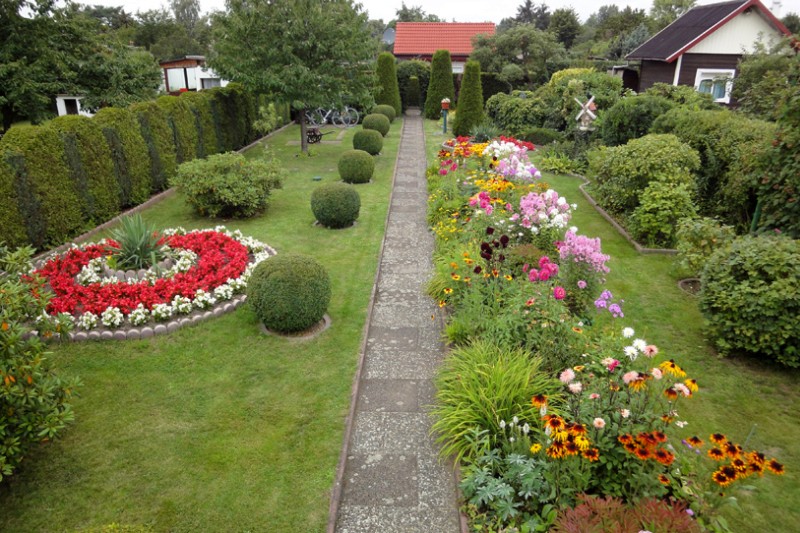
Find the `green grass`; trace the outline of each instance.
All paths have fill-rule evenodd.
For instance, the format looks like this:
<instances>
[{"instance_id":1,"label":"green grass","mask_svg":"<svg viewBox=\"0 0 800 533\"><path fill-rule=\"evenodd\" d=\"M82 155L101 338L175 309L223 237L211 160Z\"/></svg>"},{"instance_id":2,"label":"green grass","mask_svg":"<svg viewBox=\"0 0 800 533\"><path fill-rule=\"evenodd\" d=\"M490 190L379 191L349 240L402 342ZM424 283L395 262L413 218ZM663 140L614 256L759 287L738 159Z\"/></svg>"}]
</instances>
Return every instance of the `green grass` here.
<instances>
[{"instance_id":1,"label":"green grass","mask_svg":"<svg viewBox=\"0 0 800 533\"><path fill-rule=\"evenodd\" d=\"M56 346L51 358L63 375L77 375L84 381L74 405L76 419L61 439L36 451L10 480L0 485L0 531L69 531L111 523L144 524L160 531L322 531L325 526L351 388L382 238L402 120L395 122L377 161L374 183L357 186L363 204L357 226L342 231L315 227L309 201L317 175L325 182L338 180L338 154L351 147L352 129L340 145L313 145L314 157L296 156L300 147L285 144L300 137L295 125L267 142L288 170L283 190L275 191L266 214L249 220L207 220L194 216L178 194L143 212L146 221L157 226L212 227L220 223L269 243L280 252L298 252L313 256L327 267L332 280L331 328L313 340L303 341L261 335L254 314L246 306L222 317L150 341L78 343ZM261 147L250 150L247 157L259 157Z\"/></svg>"},{"instance_id":2,"label":"green grass","mask_svg":"<svg viewBox=\"0 0 800 533\"><path fill-rule=\"evenodd\" d=\"M724 513L734 532L794 531L800 521L800 451L800 371L791 370L758 360L738 358L719 358L705 336L697 299L678 288L677 283L681 276L674 263L674 255L641 255L604 219L587 203L578 188L582 182L578 177L548 175L542 178L570 202L579 204L573 222L582 234L601 238L604 253L611 254L607 287L618 298L624 299L625 318L619 321L620 326L633 326L638 336L658 346L662 354L675 359L701 386L700 392L680 410L680 418L690 421L684 432L689 436L696 434L705 440L711 432L721 432L742 445L753 430L747 448L758 449L776 458L786 466L787 473L780 477L768 474L760 479L748 479L754 490L735 490L741 510L729 509ZM425 121L429 155L432 159L446 137L441 135L441 122Z\"/></svg>"}]
</instances>

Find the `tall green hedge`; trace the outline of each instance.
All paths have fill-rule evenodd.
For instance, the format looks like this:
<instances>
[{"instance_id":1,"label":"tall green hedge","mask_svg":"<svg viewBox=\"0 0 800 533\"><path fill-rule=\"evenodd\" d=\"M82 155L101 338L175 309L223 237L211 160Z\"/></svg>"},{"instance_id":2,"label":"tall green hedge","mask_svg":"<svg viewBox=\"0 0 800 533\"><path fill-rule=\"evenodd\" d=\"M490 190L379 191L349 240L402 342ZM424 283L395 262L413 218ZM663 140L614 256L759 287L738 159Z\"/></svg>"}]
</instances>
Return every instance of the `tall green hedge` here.
<instances>
[{"instance_id":1,"label":"tall green hedge","mask_svg":"<svg viewBox=\"0 0 800 533\"><path fill-rule=\"evenodd\" d=\"M198 157L203 158L218 152L218 146L217 133L214 124L214 119L211 107L211 98L208 91L190 92L181 93L180 98L188 103L188 105L195 117L195 123L198 134L198 146L197 151Z\"/></svg>"},{"instance_id":2,"label":"tall green hedge","mask_svg":"<svg viewBox=\"0 0 800 533\"><path fill-rule=\"evenodd\" d=\"M151 193L150 158L136 115L127 109L108 107L99 110L92 120L100 126L107 141L114 166L115 175L120 187L120 200L123 207L135 206L147 200Z\"/></svg>"},{"instance_id":3,"label":"tall green hedge","mask_svg":"<svg viewBox=\"0 0 800 533\"><path fill-rule=\"evenodd\" d=\"M176 159L178 164L192 160L198 157L198 131L195 117L186 101L174 96L162 96L156 100L156 104L164 111L167 116L167 120L173 131L174 141L176 148Z\"/></svg>"},{"instance_id":4,"label":"tall green hedge","mask_svg":"<svg viewBox=\"0 0 800 533\"><path fill-rule=\"evenodd\" d=\"M482 93L480 65L477 61L467 61L460 91L458 110L453 125L453 133L457 136L467 136L473 128L482 123L484 119L484 111L483 113L484 102Z\"/></svg>"},{"instance_id":5,"label":"tall green hedge","mask_svg":"<svg viewBox=\"0 0 800 533\"><path fill-rule=\"evenodd\" d=\"M409 60L398 63L396 70L403 109L410 107L418 107L424 104L427 93L427 89L430 79L431 67L428 62L419 60ZM416 77L419 85L419 91L416 95L412 93L411 82L411 77Z\"/></svg>"},{"instance_id":6,"label":"tall green hedge","mask_svg":"<svg viewBox=\"0 0 800 533\"><path fill-rule=\"evenodd\" d=\"M151 191L161 191L167 187L168 179L176 173L177 161L176 149L173 131L168 121L168 116L154 101L133 104L129 109L137 115L140 126L142 136L147 146L151 164L150 172L151 178Z\"/></svg>"},{"instance_id":7,"label":"tall green hedge","mask_svg":"<svg viewBox=\"0 0 800 533\"><path fill-rule=\"evenodd\" d=\"M396 68L396 60L394 55L389 52L382 52L378 57L376 71L378 78L379 92L376 96L375 100L378 105L383 104L388 105L393 107L397 116L402 115L402 106Z\"/></svg>"},{"instance_id":8,"label":"tall green hedge","mask_svg":"<svg viewBox=\"0 0 800 533\"><path fill-rule=\"evenodd\" d=\"M4 243L11 248L22 246L28 243L25 221L19 209L19 196L17 190L19 183L12 168L5 160L0 152L0 198L4 198L0 203L0 225L3 229L0 238L0 243Z\"/></svg>"},{"instance_id":9,"label":"tall green hedge","mask_svg":"<svg viewBox=\"0 0 800 533\"><path fill-rule=\"evenodd\" d=\"M431 74L430 83L428 87L424 113L425 118L435 120L441 117L441 101L445 98L449 98L451 102L451 108L455 107L455 92L453 80L451 59L449 51L445 50L437 50L433 56L431 66Z\"/></svg>"},{"instance_id":10,"label":"tall green hedge","mask_svg":"<svg viewBox=\"0 0 800 533\"><path fill-rule=\"evenodd\" d=\"M214 103L216 127L223 137L223 151L232 151L247 145L257 137L252 125L256 117L255 98L239 84L231 83L227 87L211 89L211 94Z\"/></svg>"},{"instance_id":11,"label":"tall green hedge","mask_svg":"<svg viewBox=\"0 0 800 533\"><path fill-rule=\"evenodd\" d=\"M81 197L71 176L66 160L63 141L59 132L51 126L38 126L22 125L11 127L0 142L0 152L13 171L20 213L25 221L29 242L39 249L52 245L60 245L85 227L83 218Z\"/></svg>"},{"instance_id":12,"label":"tall green hedge","mask_svg":"<svg viewBox=\"0 0 800 533\"><path fill-rule=\"evenodd\" d=\"M100 224L119 214L121 201L121 188L114 172L114 166L106 139L99 124L87 117L76 115L56 117L49 125L61 133L64 145L64 149L71 175L83 200L83 210L85 219L92 225Z\"/></svg>"}]
</instances>

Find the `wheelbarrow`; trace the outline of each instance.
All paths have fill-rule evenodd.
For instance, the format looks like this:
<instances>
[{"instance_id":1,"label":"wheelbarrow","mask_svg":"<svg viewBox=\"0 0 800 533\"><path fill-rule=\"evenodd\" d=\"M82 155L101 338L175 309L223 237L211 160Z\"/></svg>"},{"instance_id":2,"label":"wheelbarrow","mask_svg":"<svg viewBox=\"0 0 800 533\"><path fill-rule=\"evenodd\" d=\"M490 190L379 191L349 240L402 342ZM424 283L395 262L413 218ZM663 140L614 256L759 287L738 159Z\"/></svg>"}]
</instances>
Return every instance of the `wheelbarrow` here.
<instances>
[{"instance_id":1,"label":"wheelbarrow","mask_svg":"<svg viewBox=\"0 0 800 533\"><path fill-rule=\"evenodd\" d=\"M306 133L306 139L309 144L315 144L321 142L323 136L327 134L334 133L333 131L325 132L321 132L319 128L311 127L312 128L307 128Z\"/></svg>"}]
</instances>

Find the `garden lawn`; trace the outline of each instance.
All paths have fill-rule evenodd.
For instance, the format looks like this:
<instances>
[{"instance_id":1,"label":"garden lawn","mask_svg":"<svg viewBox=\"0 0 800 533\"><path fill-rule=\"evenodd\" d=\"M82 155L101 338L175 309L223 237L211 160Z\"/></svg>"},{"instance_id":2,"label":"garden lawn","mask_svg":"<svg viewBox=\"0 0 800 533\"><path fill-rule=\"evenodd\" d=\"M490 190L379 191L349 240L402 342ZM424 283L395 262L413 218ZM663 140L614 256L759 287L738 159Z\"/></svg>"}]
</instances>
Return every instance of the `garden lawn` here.
<instances>
[{"instance_id":1,"label":"garden lawn","mask_svg":"<svg viewBox=\"0 0 800 533\"><path fill-rule=\"evenodd\" d=\"M800 372L753 359L719 358L703 333L703 319L698 307L698 299L678 289L677 283L681 276L671 255L641 255L603 218L587 202L578 188L582 182L578 177L546 175L542 178L570 202L579 204L572 221L584 235L601 238L603 251L611 256L607 287L618 298L624 299L623 310L626 317L616 320L620 327L634 327L637 336L659 347L661 354L674 359L700 386L700 392L682 405L679 416L690 423L676 435L682 438L698 435L707 442L710 433L719 432L748 449L757 449L777 458L786 467L787 473L780 477L767 474L762 478L749 478L746 483L754 490L744 490L740 484L734 492L741 510L729 508L724 514L734 532L795 531L800 520L800 426ZM446 137L441 134L441 122L425 121L429 157L432 161Z\"/></svg>"},{"instance_id":2,"label":"garden lawn","mask_svg":"<svg viewBox=\"0 0 800 533\"><path fill-rule=\"evenodd\" d=\"M0 531L72 531L114 523L145 525L157 531L320 531L324 530L358 355L384 227L402 121L393 124L377 162L373 183L357 186L362 205L357 226L339 231L314 226L309 200L319 175L323 182L338 181L337 163L340 152L352 148L351 137L358 128L347 130L341 145L312 145L313 157L297 156L300 147L286 144L299 138L299 126L291 126L266 141L287 170L283 189L274 192L267 213L249 220L208 220L194 216L179 194L168 198L142 213L147 221L161 227L204 228L222 224L268 243L280 252L308 253L328 267L333 292L329 312L333 325L315 339L302 341L260 334L255 316L246 305L222 317L146 341L74 343L55 346L51 358L62 375L79 376L84 382L73 404L76 418L60 439L34 452L12 478L0 485ZM245 155L259 158L264 150L259 145Z\"/></svg>"}]
</instances>

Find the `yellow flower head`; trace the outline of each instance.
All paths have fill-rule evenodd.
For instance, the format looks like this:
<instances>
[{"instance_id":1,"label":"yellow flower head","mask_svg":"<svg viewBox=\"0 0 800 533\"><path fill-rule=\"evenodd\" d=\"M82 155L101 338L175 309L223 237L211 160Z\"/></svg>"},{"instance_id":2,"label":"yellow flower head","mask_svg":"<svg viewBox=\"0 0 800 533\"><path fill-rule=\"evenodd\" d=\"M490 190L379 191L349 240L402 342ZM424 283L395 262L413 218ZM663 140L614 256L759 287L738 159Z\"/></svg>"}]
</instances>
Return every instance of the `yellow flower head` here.
<instances>
[{"instance_id":1,"label":"yellow flower head","mask_svg":"<svg viewBox=\"0 0 800 533\"><path fill-rule=\"evenodd\" d=\"M541 444L537 443L534 443L530 448L530 450L531 454L535 454L539 452L542 448Z\"/></svg>"}]
</instances>

